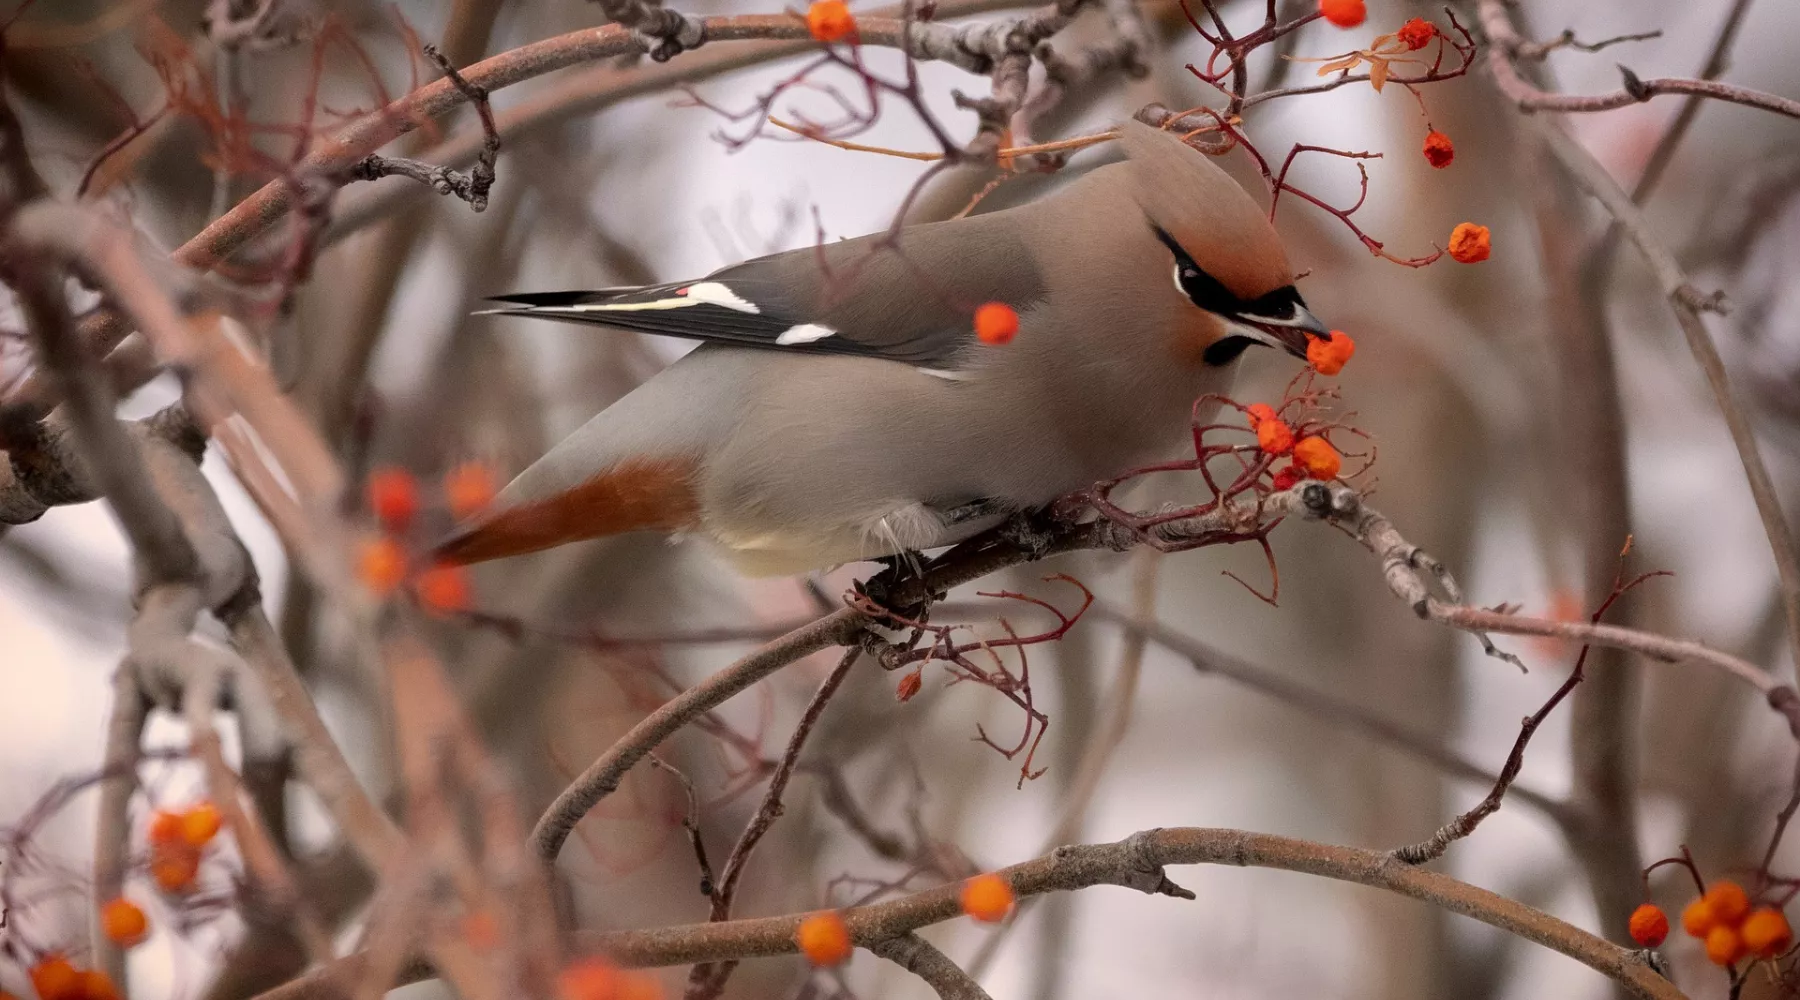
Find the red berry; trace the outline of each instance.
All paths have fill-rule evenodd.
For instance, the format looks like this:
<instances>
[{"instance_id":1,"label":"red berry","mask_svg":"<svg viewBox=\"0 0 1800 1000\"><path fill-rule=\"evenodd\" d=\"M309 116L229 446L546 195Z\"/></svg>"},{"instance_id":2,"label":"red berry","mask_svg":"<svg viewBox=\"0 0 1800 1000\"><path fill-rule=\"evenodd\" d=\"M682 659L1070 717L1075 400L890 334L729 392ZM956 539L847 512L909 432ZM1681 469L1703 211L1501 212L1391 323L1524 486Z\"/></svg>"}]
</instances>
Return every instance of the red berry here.
<instances>
[{"instance_id":1,"label":"red berry","mask_svg":"<svg viewBox=\"0 0 1800 1000\"><path fill-rule=\"evenodd\" d=\"M1341 28L1353 28L1363 23L1367 15L1365 0L1319 0L1319 11L1326 20Z\"/></svg>"},{"instance_id":2,"label":"red berry","mask_svg":"<svg viewBox=\"0 0 1800 1000\"><path fill-rule=\"evenodd\" d=\"M418 490L413 476L404 470L389 467L375 470L369 477L367 491L370 508L382 525L391 532L405 532L419 509Z\"/></svg>"},{"instance_id":3,"label":"red berry","mask_svg":"<svg viewBox=\"0 0 1800 1000\"><path fill-rule=\"evenodd\" d=\"M1651 903L1643 903L1629 917L1629 932L1634 941L1647 948L1656 948L1667 938L1670 926L1667 916L1661 908Z\"/></svg>"},{"instance_id":4,"label":"red berry","mask_svg":"<svg viewBox=\"0 0 1800 1000\"><path fill-rule=\"evenodd\" d=\"M1013 339L1019 329L1019 317L1013 308L1001 302L988 302L976 309L974 316L974 327L978 338L982 343L994 346L1006 345Z\"/></svg>"},{"instance_id":5,"label":"red berry","mask_svg":"<svg viewBox=\"0 0 1800 1000\"><path fill-rule=\"evenodd\" d=\"M1409 50L1415 51L1424 47L1438 34L1437 28L1432 23L1420 18L1413 18L1406 22L1398 32L1398 36L1406 45Z\"/></svg>"},{"instance_id":6,"label":"red berry","mask_svg":"<svg viewBox=\"0 0 1800 1000\"><path fill-rule=\"evenodd\" d=\"M1422 151L1424 156L1432 167L1439 169L1445 168L1451 164L1455 155L1454 145L1448 135L1432 129L1425 138Z\"/></svg>"}]
</instances>

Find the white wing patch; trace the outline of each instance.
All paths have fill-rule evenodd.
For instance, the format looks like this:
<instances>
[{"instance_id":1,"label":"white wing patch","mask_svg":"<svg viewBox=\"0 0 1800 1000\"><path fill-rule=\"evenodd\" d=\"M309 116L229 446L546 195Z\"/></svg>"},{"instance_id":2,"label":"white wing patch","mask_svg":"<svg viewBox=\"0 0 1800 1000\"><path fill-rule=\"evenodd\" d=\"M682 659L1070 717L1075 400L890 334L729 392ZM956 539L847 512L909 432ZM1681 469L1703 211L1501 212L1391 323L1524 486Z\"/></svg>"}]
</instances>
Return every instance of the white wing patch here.
<instances>
[{"instance_id":1,"label":"white wing patch","mask_svg":"<svg viewBox=\"0 0 1800 1000\"><path fill-rule=\"evenodd\" d=\"M966 381L972 377L969 373L953 370L918 367L917 371L926 375L953 382Z\"/></svg>"},{"instance_id":2,"label":"white wing patch","mask_svg":"<svg viewBox=\"0 0 1800 1000\"><path fill-rule=\"evenodd\" d=\"M717 282L700 282L685 288L686 296L689 301L705 302L749 313L760 313L758 305L738 295L725 284Z\"/></svg>"},{"instance_id":3,"label":"white wing patch","mask_svg":"<svg viewBox=\"0 0 1800 1000\"><path fill-rule=\"evenodd\" d=\"M705 304L710 304L752 314L760 313L759 307L754 303L738 295L722 282L700 282L674 290L675 294L665 298L634 302L584 304L567 307L569 312L618 312L663 310L683 308ZM547 312L559 311L546 308Z\"/></svg>"},{"instance_id":4,"label":"white wing patch","mask_svg":"<svg viewBox=\"0 0 1800 1000\"><path fill-rule=\"evenodd\" d=\"M837 331L830 327L815 323L806 323L790 327L777 336L775 343L782 346L809 343L836 335Z\"/></svg>"}]
</instances>

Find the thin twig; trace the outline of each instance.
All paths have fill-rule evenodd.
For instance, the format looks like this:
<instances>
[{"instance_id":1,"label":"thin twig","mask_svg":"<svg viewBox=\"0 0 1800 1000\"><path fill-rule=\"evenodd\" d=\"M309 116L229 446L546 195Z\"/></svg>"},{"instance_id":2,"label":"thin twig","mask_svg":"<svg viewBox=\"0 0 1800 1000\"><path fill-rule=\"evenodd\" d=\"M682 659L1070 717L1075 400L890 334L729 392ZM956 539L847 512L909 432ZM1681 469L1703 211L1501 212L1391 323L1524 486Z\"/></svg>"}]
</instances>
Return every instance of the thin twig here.
<instances>
[{"instance_id":1,"label":"thin twig","mask_svg":"<svg viewBox=\"0 0 1800 1000\"><path fill-rule=\"evenodd\" d=\"M784 810L783 797L807 741L829 702L863 653L859 648L850 648L821 684L805 708L774 771L758 809L744 829L720 872L717 891L712 894L711 920L722 921L729 918L738 885L750 856ZM688 1000L710 1000L722 992L734 968L734 962L715 966L703 963L695 966L689 977Z\"/></svg>"}]
</instances>

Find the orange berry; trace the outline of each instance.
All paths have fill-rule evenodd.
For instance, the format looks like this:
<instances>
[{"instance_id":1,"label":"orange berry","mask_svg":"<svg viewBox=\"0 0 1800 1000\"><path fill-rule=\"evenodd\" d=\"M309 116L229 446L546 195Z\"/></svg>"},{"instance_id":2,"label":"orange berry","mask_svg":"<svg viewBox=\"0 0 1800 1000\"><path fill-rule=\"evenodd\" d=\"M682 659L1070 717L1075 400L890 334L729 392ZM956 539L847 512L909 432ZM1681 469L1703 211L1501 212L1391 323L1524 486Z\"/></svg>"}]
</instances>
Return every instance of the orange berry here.
<instances>
[{"instance_id":1,"label":"orange berry","mask_svg":"<svg viewBox=\"0 0 1800 1000\"><path fill-rule=\"evenodd\" d=\"M1018 332L1019 318L1014 308L1000 302L988 302L977 308L974 314L974 328L978 338L982 343L994 346L1004 345L1010 342Z\"/></svg>"},{"instance_id":2,"label":"orange berry","mask_svg":"<svg viewBox=\"0 0 1800 1000\"><path fill-rule=\"evenodd\" d=\"M82 975L62 954L50 953L30 969L29 974L33 987L40 1000L80 1000L82 989Z\"/></svg>"},{"instance_id":3,"label":"orange berry","mask_svg":"<svg viewBox=\"0 0 1800 1000\"><path fill-rule=\"evenodd\" d=\"M1330 331L1329 338L1308 337L1307 358L1312 367L1321 374L1331 376L1338 374L1354 354L1356 347L1354 339L1343 331Z\"/></svg>"},{"instance_id":4,"label":"orange berry","mask_svg":"<svg viewBox=\"0 0 1800 1000\"><path fill-rule=\"evenodd\" d=\"M120 995L115 985L107 974L99 970L83 970L80 974L79 996L84 1000L120 1000Z\"/></svg>"},{"instance_id":5,"label":"orange berry","mask_svg":"<svg viewBox=\"0 0 1800 1000\"><path fill-rule=\"evenodd\" d=\"M370 508L383 526L391 532L404 532L419 509L418 491L413 475L401 469L388 467L375 470L368 478L367 493Z\"/></svg>"},{"instance_id":6,"label":"orange berry","mask_svg":"<svg viewBox=\"0 0 1800 1000\"><path fill-rule=\"evenodd\" d=\"M823 911L804 918L799 924L796 933L796 942L800 950L814 966L826 967L840 965L849 958L853 949L848 929L836 911Z\"/></svg>"},{"instance_id":7,"label":"orange berry","mask_svg":"<svg viewBox=\"0 0 1800 1000\"><path fill-rule=\"evenodd\" d=\"M1432 167L1440 169L1447 167L1452 163L1455 153L1453 142L1447 135L1434 129L1428 132L1423 144L1422 154Z\"/></svg>"},{"instance_id":8,"label":"orange berry","mask_svg":"<svg viewBox=\"0 0 1800 1000\"><path fill-rule=\"evenodd\" d=\"M1255 430L1259 449L1270 455L1285 455L1293 449L1295 440L1291 426L1279 419L1271 418L1258 421Z\"/></svg>"},{"instance_id":9,"label":"orange berry","mask_svg":"<svg viewBox=\"0 0 1800 1000\"><path fill-rule=\"evenodd\" d=\"M147 827L147 839L152 845L173 843L182 840L182 818L180 813L163 810L158 810L152 815Z\"/></svg>"},{"instance_id":10,"label":"orange berry","mask_svg":"<svg viewBox=\"0 0 1800 1000\"><path fill-rule=\"evenodd\" d=\"M629 971L621 974L615 995L617 1000L662 1000L663 994L660 983L653 975L643 972Z\"/></svg>"},{"instance_id":11,"label":"orange berry","mask_svg":"<svg viewBox=\"0 0 1800 1000\"><path fill-rule=\"evenodd\" d=\"M1695 899L1686 906L1682 913L1682 922L1684 930L1693 937L1704 939L1718 922L1705 898L1701 897Z\"/></svg>"},{"instance_id":12,"label":"orange berry","mask_svg":"<svg viewBox=\"0 0 1800 1000\"><path fill-rule=\"evenodd\" d=\"M1279 418L1275 410L1267 404L1257 403L1244 408L1250 426L1257 435L1259 449L1273 455L1285 454L1292 448L1293 438L1291 427Z\"/></svg>"},{"instance_id":13,"label":"orange berry","mask_svg":"<svg viewBox=\"0 0 1800 1000\"><path fill-rule=\"evenodd\" d=\"M963 912L979 921L993 923L1003 920L1013 909L1015 897L1007 881L995 873L986 873L974 877L964 883L960 897Z\"/></svg>"},{"instance_id":14,"label":"orange berry","mask_svg":"<svg viewBox=\"0 0 1800 1000\"><path fill-rule=\"evenodd\" d=\"M1469 222L1464 222L1457 225L1452 232L1449 243L1449 252L1452 258L1462 263L1474 263L1487 260L1491 252L1491 240L1489 228Z\"/></svg>"},{"instance_id":15,"label":"orange berry","mask_svg":"<svg viewBox=\"0 0 1800 1000\"><path fill-rule=\"evenodd\" d=\"M1366 18L1367 14L1364 0L1319 0L1319 11L1326 20L1341 28L1351 28L1362 24Z\"/></svg>"},{"instance_id":16,"label":"orange berry","mask_svg":"<svg viewBox=\"0 0 1800 1000\"><path fill-rule=\"evenodd\" d=\"M1717 965L1729 967L1734 964L1743 956L1744 948L1742 937L1734 927L1721 924L1713 927L1706 937L1705 946L1708 959Z\"/></svg>"},{"instance_id":17,"label":"orange berry","mask_svg":"<svg viewBox=\"0 0 1800 1000\"><path fill-rule=\"evenodd\" d=\"M1751 910L1749 897L1743 888L1736 883L1728 880L1721 880L1713 883L1708 889L1704 897L1718 923L1733 926L1740 924Z\"/></svg>"},{"instance_id":18,"label":"orange berry","mask_svg":"<svg viewBox=\"0 0 1800 1000\"><path fill-rule=\"evenodd\" d=\"M896 688L896 694L897 700L903 703L908 701L919 693L922 687L922 670L916 670L902 677Z\"/></svg>"},{"instance_id":19,"label":"orange berry","mask_svg":"<svg viewBox=\"0 0 1800 1000\"><path fill-rule=\"evenodd\" d=\"M142 909L127 899L120 897L110 901L102 907L100 915L101 927L107 938L119 946L128 948L140 943L148 936L148 920Z\"/></svg>"},{"instance_id":20,"label":"orange berry","mask_svg":"<svg viewBox=\"0 0 1800 1000\"><path fill-rule=\"evenodd\" d=\"M447 505L452 515L460 521L484 510L493 500L497 491L494 474L488 465L482 462L470 461L455 466L445 475L443 485Z\"/></svg>"},{"instance_id":21,"label":"orange berry","mask_svg":"<svg viewBox=\"0 0 1800 1000\"><path fill-rule=\"evenodd\" d=\"M405 579L407 565L407 556L402 546L393 538L384 536L365 540L359 547L357 562L357 575L365 586L378 597L386 597Z\"/></svg>"},{"instance_id":22,"label":"orange berry","mask_svg":"<svg viewBox=\"0 0 1800 1000\"><path fill-rule=\"evenodd\" d=\"M557 975L556 990L558 1000L617 1000L621 978L621 972L607 961L595 958L587 958L573 961Z\"/></svg>"},{"instance_id":23,"label":"orange berry","mask_svg":"<svg viewBox=\"0 0 1800 1000\"><path fill-rule=\"evenodd\" d=\"M1292 464L1276 472L1272 480L1272 488L1276 491L1284 491L1290 489L1304 478L1304 473L1298 466Z\"/></svg>"},{"instance_id":24,"label":"orange berry","mask_svg":"<svg viewBox=\"0 0 1800 1000\"><path fill-rule=\"evenodd\" d=\"M1412 18L1403 25L1397 34L1409 50L1416 51L1426 46L1439 33L1434 24L1421 18Z\"/></svg>"},{"instance_id":25,"label":"orange berry","mask_svg":"<svg viewBox=\"0 0 1800 1000\"><path fill-rule=\"evenodd\" d=\"M809 32L815 39L828 43L837 42L855 33L857 23L844 0L815 0L807 10L806 21Z\"/></svg>"},{"instance_id":26,"label":"orange berry","mask_svg":"<svg viewBox=\"0 0 1800 1000\"><path fill-rule=\"evenodd\" d=\"M500 929L498 921L490 911L479 910L468 914L462 920L462 935L469 945L478 950L490 950L498 945L500 940Z\"/></svg>"},{"instance_id":27,"label":"orange berry","mask_svg":"<svg viewBox=\"0 0 1800 1000\"><path fill-rule=\"evenodd\" d=\"M467 610L471 603L471 588L467 571L460 566L439 563L420 573L414 585L419 600L428 612L440 617Z\"/></svg>"},{"instance_id":28,"label":"orange berry","mask_svg":"<svg viewBox=\"0 0 1800 1000\"><path fill-rule=\"evenodd\" d=\"M1645 903L1637 907L1630 916L1628 926L1630 935L1634 941L1647 948L1655 948L1665 940L1669 931L1669 922L1665 913L1660 907L1650 903Z\"/></svg>"},{"instance_id":29,"label":"orange berry","mask_svg":"<svg viewBox=\"0 0 1800 1000\"><path fill-rule=\"evenodd\" d=\"M1769 907L1762 907L1750 913L1741 926L1740 931L1745 949L1753 956L1765 959L1776 959L1792 944L1793 936L1791 928L1784 914L1779 910Z\"/></svg>"},{"instance_id":30,"label":"orange berry","mask_svg":"<svg viewBox=\"0 0 1800 1000\"><path fill-rule=\"evenodd\" d=\"M193 848L203 848L217 835L222 826L222 817L217 807L210 803L203 801L190 808L181 815L181 832L183 841Z\"/></svg>"},{"instance_id":31,"label":"orange berry","mask_svg":"<svg viewBox=\"0 0 1800 1000\"><path fill-rule=\"evenodd\" d=\"M1337 477L1341 468L1341 458L1336 450L1323 438L1314 436L1302 439L1293 446L1293 455L1296 463L1303 468L1310 477L1322 480L1331 480Z\"/></svg>"},{"instance_id":32,"label":"orange berry","mask_svg":"<svg viewBox=\"0 0 1800 1000\"><path fill-rule=\"evenodd\" d=\"M173 894L182 894L191 890L198 875L201 860L199 851L183 843L175 843L160 846L152 852L149 868L152 878L163 891Z\"/></svg>"}]
</instances>

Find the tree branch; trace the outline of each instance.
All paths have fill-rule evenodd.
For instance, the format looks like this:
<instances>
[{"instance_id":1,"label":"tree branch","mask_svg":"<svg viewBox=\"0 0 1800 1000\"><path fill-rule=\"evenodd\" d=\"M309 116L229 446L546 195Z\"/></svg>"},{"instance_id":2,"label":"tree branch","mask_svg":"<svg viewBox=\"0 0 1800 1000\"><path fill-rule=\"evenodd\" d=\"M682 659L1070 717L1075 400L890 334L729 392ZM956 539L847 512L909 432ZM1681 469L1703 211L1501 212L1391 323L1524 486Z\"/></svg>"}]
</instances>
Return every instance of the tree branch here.
<instances>
[{"instance_id":1,"label":"tree branch","mask_svg":"<svg viewBox=\"0 0 1800 1000\"><path fill-rule=\"evenodd\" d=\"M1144 831L1116 843L1067 847L998 872L1019 898L1102 885L1120 885L1154 893L1192 896L1162 875L1163 865L1213 864L1286 870L1369 886L1408 896L1475 919L1569 956L1623 985L1635 996L1657 1000L1684 1000L1684 994L1631 952L1533 908L1442 874L1404 864L1381 852L1228 829L1173 828ZM806 913L785 916L578 935L582 944L634 966L660 966L795 953L795 930ZM961 915L958 884L950 884L880 903L841 911L854 942L867 947Z\"/></svg>"},{"instance_id":2,"label":"tree branch","mask_svg":"<svg viewBox=\"0 0 1800 1000\"><path fill-rule=\"evenodd\" d=\"M1650 100L1657 96L1680 94L1729 102L1800 119L1800 101L1707 79L1671 78L1640 79L1629 68L1619 66L1624 82L1621 90L1597 95L1565 95L1542 90L1529 83L1515 67L1513 60L1530 57L1532 45L1519 35L1502 0L1480 0L1479 23L1496 50L1489 66L1499 88L1520 110L1583 113L1607 111Z\"/></svg>"},{"instance_id":3,"label":"tree branch","mask_svg":"<svg viewBox=\"0 0 1800 1000\"><path fill-rule=\"evenodd\" d=\"M991 1000L990 995L966 972L940 950L913 932L878 941L869 946L871 951L913 973L932 987L941 1000Z\"/></svg>"}]
</instances>

